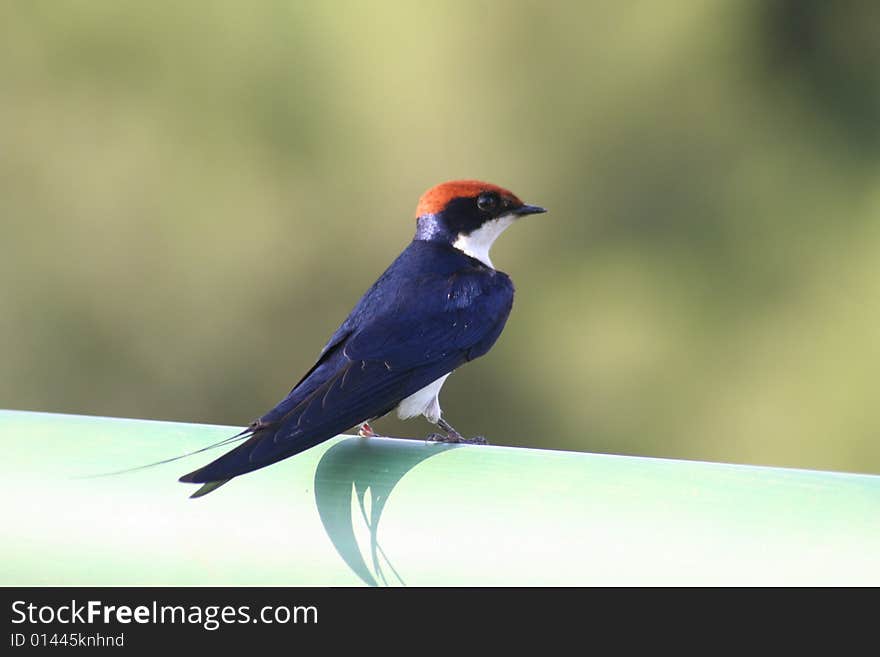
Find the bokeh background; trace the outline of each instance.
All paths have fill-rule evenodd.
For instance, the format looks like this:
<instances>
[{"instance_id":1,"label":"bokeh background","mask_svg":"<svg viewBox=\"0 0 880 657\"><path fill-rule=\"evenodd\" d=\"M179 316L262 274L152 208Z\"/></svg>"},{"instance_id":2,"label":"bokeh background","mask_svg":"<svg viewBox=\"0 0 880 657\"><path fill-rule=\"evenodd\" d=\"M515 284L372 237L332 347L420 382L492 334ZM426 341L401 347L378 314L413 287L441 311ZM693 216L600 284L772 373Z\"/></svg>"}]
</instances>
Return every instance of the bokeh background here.
<instances>
[{"instance_id":1,"label":"bokeh background","mask_svg":"<svg viewBox=\"0 0 880 657\"><path fill-rule=\"evenodd\" d=\"M0 5L0 407L242 425L270 408L300 376L359 296L411 238L416 199L429 185L452 178L474 177L496 182L552 212L515 225L493 248L493 262L513 277L519 293L507 330L491 353L453 376L444 388L443 407L458 428L500 444L879 473L880 464L880 4L797 0L638 2L169 2L33 0ZM395 435L424 436L427 423L384 420L377 429Z\"/></svg>"}]
</instances>

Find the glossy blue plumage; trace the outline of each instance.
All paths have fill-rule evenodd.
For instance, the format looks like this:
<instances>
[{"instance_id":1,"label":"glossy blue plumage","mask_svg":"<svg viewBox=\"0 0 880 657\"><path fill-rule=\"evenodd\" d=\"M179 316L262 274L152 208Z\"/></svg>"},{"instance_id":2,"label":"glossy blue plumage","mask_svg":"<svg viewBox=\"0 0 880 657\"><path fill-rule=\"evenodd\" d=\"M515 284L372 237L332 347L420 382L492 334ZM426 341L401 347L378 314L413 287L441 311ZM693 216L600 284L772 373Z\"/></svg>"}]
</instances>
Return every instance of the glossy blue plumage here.
<instances>
[{"instance_id":1,"label":"glossy blue plumage","mask_svg":"<svg viewBox=\"0 0 880 657\"><path fill-rule=\"evenodd\" d=\"M407 397L461 365L486 353L500 335L512 307L514 289L510 277L455 249L437 234L428 239L415 239L369 289L327 343L315 365L277 406L250 425L250 436L244 443L202 468L182 477L180 481L198 483L221 481L261 468L303 451L358 424L386 414Z\"/></svg>"}]
</instances>

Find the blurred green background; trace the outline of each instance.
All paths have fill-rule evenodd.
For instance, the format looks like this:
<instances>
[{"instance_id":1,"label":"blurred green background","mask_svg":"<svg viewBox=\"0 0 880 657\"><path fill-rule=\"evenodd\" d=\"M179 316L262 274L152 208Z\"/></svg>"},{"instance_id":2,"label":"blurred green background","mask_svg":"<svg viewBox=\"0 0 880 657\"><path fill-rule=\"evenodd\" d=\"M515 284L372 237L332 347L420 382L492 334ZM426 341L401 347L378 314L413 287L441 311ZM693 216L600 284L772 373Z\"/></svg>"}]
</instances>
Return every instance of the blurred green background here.
<instances>
[{"instance_id":1,"label":"blurred green background","mask_svg":"<svg viewBox=\"0 0 880 657\"><path fill-rule=\"evenodd\" d=\"M474 177L496 182L552 212L517 224L493 248L493 262L512 276L519 292L508 327L492 352L449 379L441 401L450 420L466 434L482 433L501 444L880 473L880 225L880 7L877 3L761 0L653 2L144 2L84 0L7 2L0 9L0 407L242 425L271 407L301 375L358 297L412 237L415 202L426 188L445 179ZM430 425L385 419L376 427L385 434L422 436Z\"/></svg>"}]
</instances>

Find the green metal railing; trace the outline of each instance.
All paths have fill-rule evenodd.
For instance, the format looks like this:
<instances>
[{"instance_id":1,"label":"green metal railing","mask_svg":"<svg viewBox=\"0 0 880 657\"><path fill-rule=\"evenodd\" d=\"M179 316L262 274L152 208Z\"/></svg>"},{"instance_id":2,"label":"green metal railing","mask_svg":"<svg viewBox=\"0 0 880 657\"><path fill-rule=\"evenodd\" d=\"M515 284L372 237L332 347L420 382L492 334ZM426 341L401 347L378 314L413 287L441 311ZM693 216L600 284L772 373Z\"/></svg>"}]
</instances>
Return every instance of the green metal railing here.
<instances>
[{"instance_id":1,"label":"green metal railing","mask_svg":"<svg viewBox=\"0 0 880 657\"><path fill-rule=\"evenodd\" d=\"M240 478L197 501L186 497L196 488L177 483L177 477L220 454L211 452L136 472L92 479L83 476L140 465L207 445L239 430L228 427L8 411L0 411L0 435L3 441L2 494L4 512L0 532L0 585L377 585L880 584L880 476L861 475L499 447L438 445L416 440L338 437L291 459Z\"/></svg>"}]
</instances>

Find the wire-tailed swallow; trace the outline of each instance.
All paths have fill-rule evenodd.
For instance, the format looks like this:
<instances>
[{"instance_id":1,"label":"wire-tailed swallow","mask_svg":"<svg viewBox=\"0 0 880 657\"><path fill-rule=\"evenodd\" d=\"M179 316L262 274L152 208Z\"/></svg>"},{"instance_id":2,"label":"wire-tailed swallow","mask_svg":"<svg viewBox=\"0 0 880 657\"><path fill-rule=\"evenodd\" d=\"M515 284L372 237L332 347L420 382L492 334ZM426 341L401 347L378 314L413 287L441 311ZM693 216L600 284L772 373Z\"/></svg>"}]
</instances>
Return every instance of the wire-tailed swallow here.
<instances>
[{"instance_id":1,"label":"wire-tailed swallow","mask_svg":"<svg viewBox=\"0 0 880 657\"><path fill-rule=\"evenodd\" d=\"M183 482L204 484L192 497L204 495L233 478L297 454L359 424L361 435L373 435L369 422L396 409L398 416L405 419L421 415L446 433L431 438L453 442L486 442L481 438L466 440L443 417L437 396L445 380L456 368L487 353L499 336L511 311L515 289L508 275L495 269L489 256L490 247L505 229L523 216L546 212L543 208L525 204L508 190L473 179L442 183L425 192L417 205L415 238L371 286L322 349L316 363L274 408L251 423L244 432L232 438L244 442L205 466L179 478Z\"/></svg>"}]
</instances>

